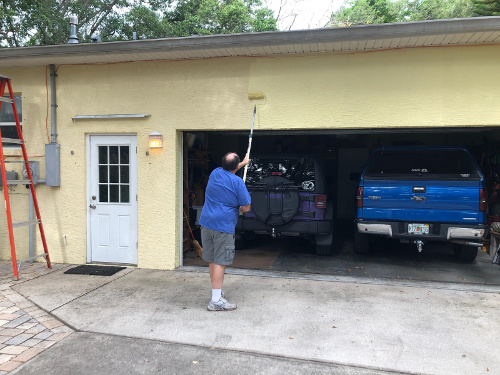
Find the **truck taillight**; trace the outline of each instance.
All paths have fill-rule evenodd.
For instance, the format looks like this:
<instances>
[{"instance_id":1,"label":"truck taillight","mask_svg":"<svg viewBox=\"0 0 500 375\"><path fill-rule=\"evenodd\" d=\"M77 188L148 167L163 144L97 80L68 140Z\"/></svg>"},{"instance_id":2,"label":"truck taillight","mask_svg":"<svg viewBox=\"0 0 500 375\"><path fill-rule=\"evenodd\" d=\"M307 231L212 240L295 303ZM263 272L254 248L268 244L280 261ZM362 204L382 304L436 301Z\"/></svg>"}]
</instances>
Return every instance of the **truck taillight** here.
<instances>
[{"instance_id":1,"label":"truck taillight","mask_svg":"<svg viewBox=\"0 0 500 375\"><path fill-rule=\"evenodd\" d=\"M363 187L359 187L357 188L356 197L356 207L359 208L363 208Z\"/></svg>"},{"instance_id":2,"label":"truck taillight","mask_svg":"<svg viewBox=\"0 0 500 375\"><path fill-rule=\"evenodd\" d=\"M482 212L486 212L487 210L487 204L486 193L485 189L480 189L479 198L479 211Z\"/></svg>"},{"instance_id":3,"label":"truck taillight","mask_svg":"<svg viewBox=\"0 0 500 375\"><path fill-rule=\"evenodd\" d=\"M325 208L326 206L326 196L324 195L316 195L315 200L315 207L318 208Z\"/></svg>"}]
</instances>

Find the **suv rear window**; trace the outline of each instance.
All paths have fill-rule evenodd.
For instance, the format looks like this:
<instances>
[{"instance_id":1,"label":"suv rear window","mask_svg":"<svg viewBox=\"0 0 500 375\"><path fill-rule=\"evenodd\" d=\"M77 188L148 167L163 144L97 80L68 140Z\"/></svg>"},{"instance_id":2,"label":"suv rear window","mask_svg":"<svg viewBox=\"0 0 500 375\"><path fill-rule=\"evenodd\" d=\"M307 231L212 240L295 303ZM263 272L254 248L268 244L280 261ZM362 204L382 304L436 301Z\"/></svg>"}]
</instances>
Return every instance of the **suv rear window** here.
<instances>
[{"instance_id":1,"label":"suv rear window","mask_svg":"<svg viewBox=\"0 0 500 375\"><path fill-rule=\"evenodd\" d=\"M246 183L249 187L253 185L258 185L264 178L272 176L280 176L289 180L293 185L305 190L314 190L315 186L315 164L312 159L302 158L270 159L261 158L256 158L249 164L247 172Z\"/></svg>"},{"instance_id":2,"label":"suv rear window","mask_svg":"<svg viewBox=\"0 0 500 375\"><path fill-rule=\"evenodd\" d=\"M443 178L476 179L480 177L469 154L466 151L458 149L434 149L432 150L380 150L371 155L364 174L365 177L395 177L420 178Z\"/></svg>"}]
</instances>

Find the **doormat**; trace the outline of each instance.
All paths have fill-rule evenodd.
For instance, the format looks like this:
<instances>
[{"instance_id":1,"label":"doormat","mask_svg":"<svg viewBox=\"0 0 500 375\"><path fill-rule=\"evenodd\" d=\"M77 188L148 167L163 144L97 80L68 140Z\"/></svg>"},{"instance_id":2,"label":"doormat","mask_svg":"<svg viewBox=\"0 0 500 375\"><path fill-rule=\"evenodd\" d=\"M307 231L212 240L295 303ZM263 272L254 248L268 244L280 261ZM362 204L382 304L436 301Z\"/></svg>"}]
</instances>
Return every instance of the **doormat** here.
<instances>
[{"instance_id":1,"label":"doormat","mask_svg":"<svg viewBox=\"0 0 500 375\"><path fill-rule=\"evenodd\" d=\"M101 276L110 276L116 273L121 270L127 267L106 266L86 265L81 265L70 269L64 272L66 274L94 275Z\"/></svg>"}]
</instances>

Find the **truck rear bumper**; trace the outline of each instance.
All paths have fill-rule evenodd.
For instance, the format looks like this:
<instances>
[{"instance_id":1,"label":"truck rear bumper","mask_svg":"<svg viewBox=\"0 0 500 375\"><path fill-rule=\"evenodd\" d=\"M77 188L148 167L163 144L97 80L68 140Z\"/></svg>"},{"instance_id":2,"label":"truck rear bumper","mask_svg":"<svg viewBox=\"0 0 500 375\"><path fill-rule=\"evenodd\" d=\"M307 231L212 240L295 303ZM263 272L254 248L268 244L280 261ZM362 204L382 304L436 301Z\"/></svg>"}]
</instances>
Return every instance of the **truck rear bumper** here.
<instances>
[{"instance_id":1,"label":"truck rear bumper","mask_svg":"<svg viewBox=\"0 0 500 375\"><path fill-rule=\"evenodd\" d=\"M392 238L440 241L450 241L464 239L472 239L479 240L485 237L486 225L482 224L476 225L461 225L445 223L429 223L429 234L418 234L408 233L408 222L390 222L368 221L356 220L358 232L367 234L380 235Z\"/></svg>"}]
</instances>

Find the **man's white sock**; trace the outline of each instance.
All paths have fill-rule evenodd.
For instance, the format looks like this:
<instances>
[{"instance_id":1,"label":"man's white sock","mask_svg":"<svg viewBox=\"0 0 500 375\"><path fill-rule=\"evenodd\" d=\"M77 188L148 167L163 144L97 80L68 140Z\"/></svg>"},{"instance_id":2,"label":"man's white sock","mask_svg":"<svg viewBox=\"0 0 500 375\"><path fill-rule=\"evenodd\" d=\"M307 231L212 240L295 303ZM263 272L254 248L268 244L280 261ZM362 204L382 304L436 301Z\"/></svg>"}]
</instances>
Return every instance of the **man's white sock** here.
<instances>
[{"instance_id":1,"label":"man's white sock","mask_svg":"<svg viewBox=\"0 0 500 375\"><path fill-rule=\"evenodd\" d=\"M220 300L221 296L222 289L212 289L212 302L218 302Z\"/></svg>"}]
</instances>

